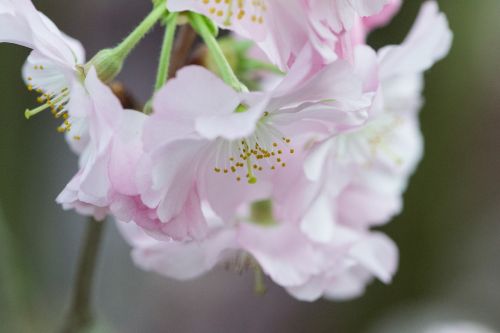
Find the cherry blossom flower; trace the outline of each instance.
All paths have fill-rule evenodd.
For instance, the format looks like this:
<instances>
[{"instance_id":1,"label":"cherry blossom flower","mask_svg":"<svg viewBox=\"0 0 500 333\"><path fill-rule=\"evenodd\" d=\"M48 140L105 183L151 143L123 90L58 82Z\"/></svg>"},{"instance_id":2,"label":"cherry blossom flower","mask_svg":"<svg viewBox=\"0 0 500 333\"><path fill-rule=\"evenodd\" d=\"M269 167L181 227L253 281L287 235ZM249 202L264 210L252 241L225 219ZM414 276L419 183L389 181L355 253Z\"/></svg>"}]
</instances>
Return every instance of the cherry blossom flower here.
<instances>
[{"instance_id":1,"label":"cherry blossom flower","mask_svg":"<svg viewBox=\"0 0 500 333\"><path fill-rule=\"evenodd\" d=\"M85 98L85 91L81 84L83 76L83 67L81 67L85 60L84 49L78 41L62 33L51 20L36 10L30 0L0 0L0 42L12 43L24 46L33 50L29 56L23 68L23 76L29 91L35 91L40 95L37 100L41 105L35 109L26 111L27 118L45 110L50 109L54 117L63 119L63 124L57 129L61 132L66 132L68 141L73 149L80 153L86 145L88 139L85 104L80 102Z\"/></svg>"},{"instance_id":2,"label":"cherry blossom flower","mask_svg":"<svg viewBox=\"0 0 500 333\"><path fill-rule=\"evenodd\" d=\"M386 282L390 281L397 265L397 251L395 245L386 237L379 233L356 233L345 228L338 228L335 239L327 244L314 242L303 234L295 223L285 222L262 226L249 219L240 218L232 223L222 222L205 205L204 210L210 226L205 239L185 242L162 240L152 237L135 225L118 222L118 226L125 238L133 247L132 256L136 264L144 270L153 271L168 277L182 280L196 278L220 264L239 271L250 268L261 270L276 283L285 288L293 296L302 300L312 301L324 296L336 299L344 299L358 296L374 275Z\"/></svg>"},{"instance_id":3,"label":"cherry blossom flower","mask_svg":"<svg viewBox=\"0 0 500 333\"><path fill-rule=\"evenodd\" d=\"M378 52L379 69L376 75L381 84L367 123L362 127L337 135L317 146L306 163L306 174L318 188L320 194L314 198L315 202L306 206L308 210L304 215L302 226L303 231L316 240L326 241L333 236L335 224L340 224L360 229L385 223L401 210L403 193L407 185L408 180L422 156L423 144L418 122L418 112L421 106L422 73L448 53L452 37L446 18L439 11L436 2L429 2L424 5L414 26L407 38L400 46L387 46ZM317 216L331 216L319 220Z\"/></svg>"},{"instance_id":4,"label":"cherry blossom flower","mask_svg":"<svg viewBox=\"0 0 500 333\"><path fill-rule=\"evenodd\" d=\"M241 204L268 197L271 189L270 180L293 159L298 150L293 141L300 134L311 131L327 132L333 128L340 130L361 124L366 118L366 113L371 104L373 92L364 91L363 79L349 63L341 61L332 64L317 72L310 61L310 53L306 53L281 83L271 93L238 93L205 69L197 67L186 67L158 93L154 101L154 112L145 125L144 149L146 153L143 159L139 179L142 203L156 212L158 220L147 224L135 221L145 228L179 238L194 236L187 233L167 231L175 224L190 230L190 225L204 226L203 217L200 210L200 200L205 199L222 219L229 220ZM183 223L177 221L182 216Z\"/></svg>"},{"instance_id":5,"label":"cherry blossom flower","mask_svg":"<svg viewBox=\"0 0 500 333\"><path fill-rule=\"evenodd\" d=\"M431 2L424 5L415 25L405 42L400 46L383 48L378 55L379 70L366 72L376 76L364 83L378 88L378 93L367 123L335 135L315 148L306 162L305 177L299 172L303 161L291 161L289 170L296 170L274 181L275 186L283 185L287 179L294 179L294 183L273 197L277 216L283 221L276 230L283 228L294 231L297 239L285 234L280 235L282 243L277 240L267 243L264 235L259 234L243 245L240 241L246 237L238 233L239 247L251 255L274 281L283 286L294 296L303 300L314 300L322 296L335 299L353 298L362 294L367 284L374 276L386 283L390 282L396 270L398 258L397 249L391 240L382 234L369 231L370 227L385 223L401 209L401 197L410 176L422 156L422 140L418 125L418 111L421 105L422 72L444 56L449 50L451 36L446 19L439 11L435 3ZM294 280L281 279L272 272L284 262L283 258L272 260L266 250L266 245L275 250L287 247L273 244L287 244L284 239L293 239L294 249L305 243L307 250L311 245L316 254L320 253L319 265L314 270L315 256L307 258L309 271L304 271L301 260L294 257L285 276L295 276ZM140 266L169 276L167 264L154 261L165 248L151 255L150 247L139 245L132 240L135 260ZM368 49L357 47L355 60L364 62L374 56ZM428 33L431 26L434 33L433 38L420 38ZM245 224L239 223L232 227L240 232ZM405 58L420 55L419 60L410 62ZM175 248L174 252L181 250L173 243L165 246ZM403 63L398 72L392 70Z\"/></svg>"},{"instance_id":6,"label":"cherry blossom flower","mask_svg":"<svg viewBox=\"0 0 500 333\"><path fill-rule=\"evenodd\" d=\"M133 176L123 177L130 169L117 167L117 165L131 163L132 156L136 156L134 149L134 133L142 133L140 126L145 116L134 111L122 109L118 100L112 93L97 77L95 69L84 68L85 56L83 48L79 42L58 30L54 23L43 14L37 11L30 0L0 0L0 42L14 43L33 49L23 68L23 77L29 90L40 94L37 100L42 106L25 112L27 119L49 108L55 117L63 119L63 123L57 130L66 134L66 138L71 147L79 156L80 169L56 200L66 209L74 209L84 215L91 215L100 221L108 214L112 197L117 196L124 187L132 187ZM112 187L114 180L118 183L117 188ZM126 185L121 181L125 178L129 181Z\"/></svg>"},{"instance_id":7,"label":"cherry blossom flower","mask_svg":"<svg viewBox=\"0 0 500 333\"><path fill-rule=\"evenodd\" d=\"M38 92L40 107L24 112L27 119L47 109L64 122L58 128L79 156L78 171L55 200L65 208L101 220L112 213L126 240L133 246L132 256L138 267L178 279L193 279L221 264L237 270L251 269L270 278L297 299L311 301L321 298L347 299L359 296L374 278L389 284L398 266L398 250L392 240L371 228L385 224L402 210L402 197L410 178L423 155L423 141L419 126L419 112L422 106L423 74L450 51L452 36L447 20L435 1L426 1L413 27L402 44L384 47L377 52L365 44L369 32L388 23L401 6L401 0L181 0L155 1L152 11L117 47L101 50L87 65L81 43L63 33L43 14L37 11L30 0L0 0L0 42L18 44L32 50L22 70L28 90ZM125 109L106 84L118 75L129 53L158 21L167 24L154 94L143 113ZM188 13L189 22L206 44L222 79L199 65L184 67L168 81L179 14L166 11L192 11L209 17ZM253 41L280 70L263 61L241 57L242 71L268 70L262 83L267 89L249 92L216 39L212 23ZM241 47L237 53L238 57L249 49Z\"/></svg>"},{"instance_id":8,"label":"cherry blossom flower","mask_svg":"<svg viewBox=\"0 0 500 333\"><path fill-rule=\"evenodd\" d=\"M123 110L118 99L109 88L100 81L93 66L84 81L87 92L87 117L89 138L88 143L80 156L79 165L80 169L57 198L57 202L61 204L64 209L74 209L84 215L90 215L99 220L104 219L109 212L114 197L123 194L133 193L135 188L134 175L134 168L137 158L142 153L141 146L142 127L146 117L143 113L132 110Z\"/></svg>"},{"instance_id":9,"label":"cherry blossom flower","mask_svg":"<svg viewBox=\"0 0 500 333\"><path fill-rule=\"evenodd\" d=\"M322 56L324 63L333 62L337 57L335 46L339 34L352 29L357 18L373 15L380 12L390 0L260 0L256 1L244 0L218 1L200 0L169 0L166 7L172 11L184 11L188 10L204 14L216 22L220 27L233 30L240 35L256 42L264 51L272 62L279 66L282 70L286 70L292 66L302 49L308 44L313 45L316 51Z\"/></svg>"}]
</instances>

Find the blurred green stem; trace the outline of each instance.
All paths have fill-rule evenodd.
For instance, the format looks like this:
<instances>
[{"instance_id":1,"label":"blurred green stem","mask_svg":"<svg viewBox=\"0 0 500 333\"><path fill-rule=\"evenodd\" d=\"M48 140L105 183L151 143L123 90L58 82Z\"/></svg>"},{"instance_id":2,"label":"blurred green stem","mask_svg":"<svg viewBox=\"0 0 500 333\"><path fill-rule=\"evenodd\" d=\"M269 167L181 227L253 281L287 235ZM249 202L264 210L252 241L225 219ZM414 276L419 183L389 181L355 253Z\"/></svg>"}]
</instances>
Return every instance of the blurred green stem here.
<instances>
[{"instance_id":1,"label":"blurred green stem","mask_svg":"<svg viewBox=\"0 0 500 333\"><path fill-rule=\"evenodd\" d=\"M94 322L93 315L91 308L92 292L93 287L94 275L104 227L104 222L99 222L92 219L87 223L85 238L83 243L81 249L77 272L73 288L73 292L69 310L61 331L61 333L75 333L86 332L90 330Z\"/></svg>"}]
</instances>

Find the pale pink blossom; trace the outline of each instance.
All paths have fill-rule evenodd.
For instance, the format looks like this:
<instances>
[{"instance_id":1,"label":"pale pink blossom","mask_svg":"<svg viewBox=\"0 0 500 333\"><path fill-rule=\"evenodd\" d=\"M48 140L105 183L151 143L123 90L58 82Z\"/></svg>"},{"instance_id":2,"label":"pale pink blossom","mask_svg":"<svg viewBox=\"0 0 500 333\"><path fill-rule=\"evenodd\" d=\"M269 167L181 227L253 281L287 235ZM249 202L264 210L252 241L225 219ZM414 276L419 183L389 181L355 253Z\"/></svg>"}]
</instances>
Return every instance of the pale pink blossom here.
<instances>
[{"instance_id":1,"label":"pale pink blossom","mask_svg":"<svg viewBox=\"0 0 500 333\"><path fill-rule=\"evenodd\" d=\"M86 88L86 121L88 125L88 143L82 152L79 161L79 170L57 198L57 202L61 204L64 209L74 209L84 215L90 215L99 220L103 219L109 213L109 209L115 197L121 194L128 195L137 192L134 177L134 172L138 157L142 155L142 146L141 142L142 128L146 115L133 110L124 110L118 99L108 87L100 81L93 66L87 76L84 83Z\"/></svg>"},{"instance_id":2,"label":"pale pink blossom","mask_svg":"<svg viewBox=\"0 0 500 333\"><path fill-rule=\"evenodd\" d=\"M210 226L204 239L184 242L171 240L160 240L152 237L135 225L118 222L118 226L125 238L133 247L132 256L135 263L144 270L153 271L168 277L184 280L198 277L217 266L222 265L237 270L260 269L276 283L285 288L292 295L301 300L312 301L324 296L336 299L344 299L358 296L370 280L375 276L384 281L389 281L397 265L397 251L394 244L386 237L379 233L362 232L357 233L340 227L329 244L314 242L303 234L294 222L288 221L265 226L256 224L250 219L240 218L230 223L220 220L205 208L205 213Z\"/></svg>"},{"instance_id":3,"label":"pale pink blossom","mask_svg":"<svg viewBox=\"0 0 500 333\"><path fill-rule=\"evenodd\" d=\"M407 184L408 179L422 155L422 140L418 125L418 113L421 103L421 81L422 71L444 56L447 50L440 49L441 43L450 46L451 35L445 18L438 11L434 3L429 3L424 6L410 37L400 46L380 51L379 64L383 63L388 51L402 57L389 56L397 63L405 63L403 55L426 54L413 67L394 73L389 63L380 66L379 71L370 72L377 76L371 82L379 82L379 92L368 121L365 125L339 134L319 145L306 163L306 173L312 183L298 173L294 175L295 185L276 198L275 203L283 206L280 211L288 221L298 217L298 230L307 243L326 251L328 258L349 258L350 266L342 267L343 261L322 262L319 271L311 274L308 280L297 286L286 286L291 295L303 300L314 300L322 296L335 299L345 299L361 295L369 281L376 277L385 283L389 283L397 267L398 256L396 246L383 234L370 232L369 227L388 222L391 217L400 211L402 204L401 196ZM422 33L421 28L432 26L436 35L434 43L426 43L414 38ZM356 53L368 53L355 58L359 60L370 56L366 49L358 49ZM347 243L348 253L342 252L341 242Z\"/></svg>"},{"instance_id":4,"label":"pale pink blossom","mask_svg":"<svg viewBox=\"0 0 500 333\"><path fill-rule=\"evenodd\" d=\"M205 199L220 217L229 221L241 204L269 197L272 187L272 178L286 168L301 146L295 146L294 140L303 133L312 132L326 133L334 129L340 131L363 123L372 100L373 92L365 90L363 79L349 63L343 61L335 62L317 72L307 53L297 60L297 64L277 87L270 93L239 93L235 91L210 72L200 67L189 67L184 69L157 94L154 101L154 112L145 125L144 148L146 153L142 160L139 175L142 210L149 218L158 217L151 223L144 223L148 219L141 218L137 223L146 228L178 239L195 237L199 230L206 224L200 210L200 201Z\"/></svg>"},{"instance_id":5,"label":"pale pink blossom","mask_svg":"<svg viewBox=\"0 0 500 333\"><path fill-rule=\"evenodd\" d=\"M135 185L133 163L137 163L137 157L141 155L141 143L142 126L145 116L132 110L123 110L119 102L110 89L100 82L93 67L88 73L84 73L83 67L85 59L84 51L80 43L59 31L53 22L36 10L30 0L0 0L0 42L14 43L33 49L23 68L23 75L29 90L33 90L40 94L38 101L43 105L33 110L27 110L26 116L29 117L49 108L55 116L65 120L58 130L66 133L66 138L71 147L79 156L79 170L56 200L66 209L74 209L84 215L90 215L101 221L109 212L111 203L121 195L129 195Z\"/></svg>"},{"instance_id":6,"label":"pale pink blossom","mask_svg":"<svg viewBox=\"0 0 500 333\"><path fill-rule=\"evenodd\" d=\"M402 205L402 195L407 185L408 180L422 156L423 148L422 136L419 129L418 112L421 106L422 80L423 71L445 56L449 49L452 37L446 18L439 10L435 2L429 2L424 5L414 26L407 38L400 46L391 46L381 49L378 54L379 69L374 74L380 83L379 89L367 123L363 126L335 136L314 148L306 164L306 174L318 191L312 203L305 205L306 209L302 221L302 230L312 238L319 241L326 241L333 236L335 225L340 224L354 228L363 229L388 222L396 214L400 212ZM317 216L330 216L319 220Z\"/></svg>"},{"instance_id":7,"label":"pale pink blossom","mask_svg":"<svg viewBox=\"0 0 500 333\"><path fill-rule=\"evenodd\" d=\"M234 0L228 1L170 0L167 3L167 8L172 11L184 11L188 10L204 14L214 20L220 27L233 30L240 35L256 42L263 50L272 62L279 66L282 70L286 70L292 66L302 49L307 45L312 45L317 53L321 55L323 63L329 63L337 59L336 46L338 35L353 28L357 19L379 13L390 0L262 0L252 1L248 0L238 1Z\"/></svg>"},{"instance_id":8,"label":"pale pink blossom","mask_svg":"<svg viewBox=\"0 0 500 333\"><path fill-rule=\"evenodd\" d=\"M402 45L383 49L378 54L378 70L364 70L375 77L365 82L378 88L378 92L367 122L362 126L340 133L334 133L331 139L322 142L314 147L305 163L305 177L300 171L300 165L290 165L296 172L288 176L294 179L293 185L273 197L277 213L283 221L296 221L296 228L305 242L328 253L328 258L349 258L350 266L342 267L343 261L322 262L319 270L296 286L285 286L291 294L303 300L313 300L322 296L339 299L356 297L363 293L366 285L374 276L385 283L389 283L397 267L398 255L396 246L383 234L370 232L370 227L386 223L401 210L403 193L408 181L422 155L423 143L418 124L418 112L421 106L422 72L446 55L450 45L451 36L446 19L439 11L434 1L424 5L412 31ZM358 47L355 52L355 61L365 61L375 55L367 49ZM340 244L347 244L348 254L344 253ZM410 63L406 57L412 58L416 54L421 56ZM431 28L434 34L431 38L424 38ZM283 179L277 179L277 184L282 184ZM399 67L399 71L392 70Z\"/></svg>"},{"instance_id":9,"label":"pale pink blossom","mask_svg":"<svg viewBox=\"0 0 500 333\"><path fill-rule=\"evenodd\" d=\"M86 119L86 104L81 102L85 100L85 91L81 84L83 73L82 66L85 60L85 54L80 42L62 33L50 19L36 10L30 0L0 0L0 42L12 43L24 46L33 50L29 56L23 68L23 77L30 91L35 91L40 95L38 100L42 105L34 110L25 112L28 117L49 108L55 116L64 120L63 124L59 127L59 131L65 132L69 143L74 150L79 153L84 149L88 141L88 136Z\"/></svg>"},{"instance_id":10,"label":"pale pink blossom","mask_svg":"<svg viewBox=\"0 0 500 333\"><path fill-rule=\"evenodd\" d=\"M418 112L421 106L422 73L448 53L452 38L446 19L433 1L424 5L411 33L400 46L389 46L376 53L368 47L352 44L352 63L340 59L325 67L316 49L306 46L296 59L287 77L274 89L266 93L236 93L207 71L192 67L180 72L155 98L155 113L145 126L144 147L147 156L139 167L140 200L146 216L158 218L152 223L118 224L133 249L132 256L139 267L178 279L195 278L219 264L260 269L297 299L312 301L320 297L343 299L359 296L374 277L385 283L390 282L397 268L398 252L393 242L381 233L370 231L370 227L385 223L401 209L403 192L422 154L423 145L418 123ZM246 212L253 201L270 198L274 206L272 223L263 225ZM349 74L343 77L358 78L357 84L344 92L357 90L358 103L346 102L345 95L334 97L331 90L335 83L343 85L348 81L339 78L339 65L349 69ZM277 172L270 170L277 163L265 164L266 158L257 159L256 154L279 150L286 167ZM367 25L367 29L386 21L392 14L382 13L384 19ZM246 159L232 168L241 153ZM368 114L365 104L358 101L370 99ZM257 184L245 184L245 178ZM376 93L372 104L372 92Z\"/></svg>"}]
</instances>

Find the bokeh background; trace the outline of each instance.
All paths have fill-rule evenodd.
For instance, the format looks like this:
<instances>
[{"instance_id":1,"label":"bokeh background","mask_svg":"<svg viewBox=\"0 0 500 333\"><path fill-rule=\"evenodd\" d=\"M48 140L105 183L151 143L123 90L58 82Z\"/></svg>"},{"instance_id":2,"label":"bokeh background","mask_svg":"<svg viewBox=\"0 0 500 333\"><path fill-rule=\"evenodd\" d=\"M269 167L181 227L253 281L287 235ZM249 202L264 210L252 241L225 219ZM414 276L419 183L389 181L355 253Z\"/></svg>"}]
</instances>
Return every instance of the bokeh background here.
<instances>
[{"instance_id":1,"label":"bokeh background","mask_svg":"<svg viewBox=\"0 0 500 333\"><path fill-rule=\"evenodd\" d=\"M96 279L95 300L98 319L109 332L202 332L206 333L235 332L264 332L405 333L420 332L429 323L436 321L474 320L500 330L500 83L500 0L442 0L438 2L449 19L456 38L450 56L426 74L426 104L422 114L422 126L426 141L426 155L406 194L404 213L383 229L398 243L402 262L392 285L371 284L363 298L341 303L322 301L310 304L298 302L268 281L269 291L264 297L253 294L252 274L237 275L220 269L194 281L179 282L136 270L129 257L129 248L119 236L113 224L108 222ZM41 115L27 122L23 116L24 108L35 105L34 96L27 92L20 77L20 69L28 52L20 47L0 44L0 332L50 332L60 324L67 305L85 220L71 212L63 212L53 200L75 171L77 161L55 129L58 124L50 117ZM84 42L90 56L100 49L116 43L149 12L149 0L90 0L82 1L34 0L35 5L55 21L61 29ZM146 101L152 90L162 31L158 28L134 52L120 78L141 102ZM376 47L401 41L411 26L422 1L406 0L401 12L389 26L372 34L370 41Z\"/></svg>"}]
</instances>

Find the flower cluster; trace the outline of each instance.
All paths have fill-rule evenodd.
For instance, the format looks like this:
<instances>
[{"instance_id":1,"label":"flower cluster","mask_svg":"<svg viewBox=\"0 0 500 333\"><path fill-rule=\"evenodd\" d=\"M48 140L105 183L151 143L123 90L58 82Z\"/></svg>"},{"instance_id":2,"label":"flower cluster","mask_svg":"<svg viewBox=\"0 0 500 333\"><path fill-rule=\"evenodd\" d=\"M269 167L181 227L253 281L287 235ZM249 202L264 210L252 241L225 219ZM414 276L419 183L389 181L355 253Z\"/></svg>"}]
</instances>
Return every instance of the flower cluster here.
<instances>
[{"instance_id":1,"label":"flower cluster","mask_svg":"<svg viewBox=\"0 0 500 333\"><path fill-rule=\"evenodd\" d=\"M320 297L343 299L358 296L374 277L388 284L397 268L398 252L393 242L382 233L371 229L386 223L402 210L402 195L424 149L417 116L422 104L423 73L448 53L452 38L446 18L433 0L425 3L407 38L399 45L386 46L376 51L365 43L371 30L387 24L400 7L399 0L181 0L158 1L152 13L131 36L115 48L102 51L87 63L80 43L60 32L48 18L36 10L29 0L0 0L0 41L19 44L33 49L22 72L28 89L38 92L41 106L25 112L28 118L48 109L63 122L58 130L65 133L69 145L79 156L79 170L56 199L63 207L101 220L111 213L127 241L133 246L133 259L138 266L173 278L186 279L197 277L220 263L235 270L251 269L265 274L299 300L314 300ZM176 24L190 24L199 33L216 65L215 72L199 66L184 67L169 81L160 80L147 112L124 109L107 84L119 71L126 56L148 29L163 17L167 28L165 53L168 60ZM252 41L241 61L256 72L254 84L261 88L250 91L230 64L215 36L218 27L233 32L232 47L243 39ZM251 61L250 54L259 56Z\"/></svg>"}]
</instances>

